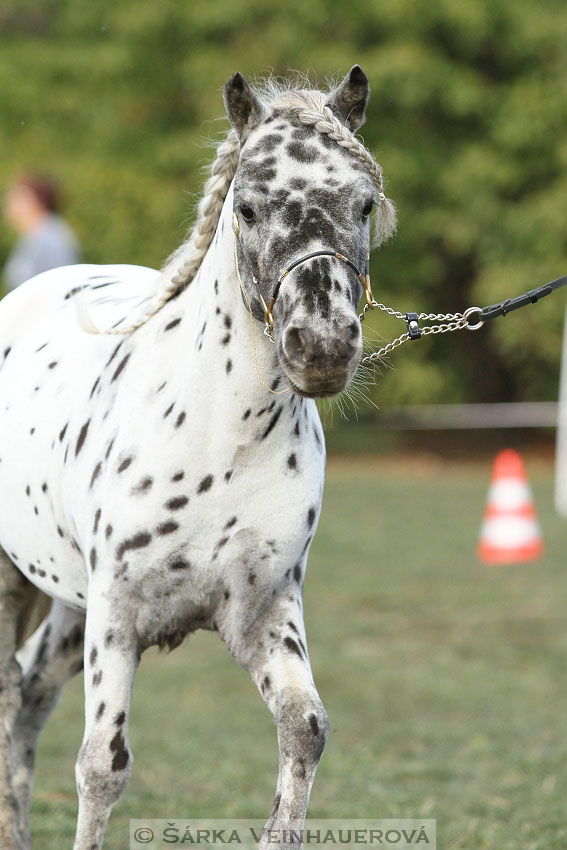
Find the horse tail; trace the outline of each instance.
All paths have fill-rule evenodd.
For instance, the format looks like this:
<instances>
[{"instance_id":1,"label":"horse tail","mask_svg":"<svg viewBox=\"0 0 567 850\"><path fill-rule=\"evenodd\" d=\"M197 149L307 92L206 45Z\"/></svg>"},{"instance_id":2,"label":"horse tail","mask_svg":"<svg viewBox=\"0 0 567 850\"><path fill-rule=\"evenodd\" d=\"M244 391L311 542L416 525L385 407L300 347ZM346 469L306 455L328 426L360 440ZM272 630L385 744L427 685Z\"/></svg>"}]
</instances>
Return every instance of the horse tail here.
<instances>
[{"instance_id":1,"label":"horse tail","mask_svg":"<svg viewBox=\"0 0 567 850\"><path fill-rule=\"evenodd\" d=\"M44 593L27 579L25 579L25 584L22 590L23 598L17 621L16 630L16 636L17 648L19 649L31 634L33 634L47 616L51 608L52 598Z\"/></svg>"}]
</instances>

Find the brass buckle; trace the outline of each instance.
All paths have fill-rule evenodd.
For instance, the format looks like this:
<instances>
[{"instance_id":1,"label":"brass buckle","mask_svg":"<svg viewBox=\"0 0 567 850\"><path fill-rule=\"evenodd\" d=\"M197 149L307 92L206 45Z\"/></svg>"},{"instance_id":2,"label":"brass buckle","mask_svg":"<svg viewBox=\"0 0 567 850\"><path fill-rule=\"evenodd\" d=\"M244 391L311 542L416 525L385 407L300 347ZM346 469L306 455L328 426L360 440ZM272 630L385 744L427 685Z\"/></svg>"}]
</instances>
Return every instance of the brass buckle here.
<instances>
[{"instance_id":1,"label":"brass buckle","mask_svg":"<svg viewBox=\"0 0 567 850\"><path fill-rule=\"evenodd\" d=\"M268 307L263 298L260 293L260 295L264 309L264 319L265 323L264 334L271 342L275 344L275 341L273 337L274 321L273 314L272 312L276 299L272 297Z\"/></svg>"},{"instance_id":2,"label":"brass buckle","mask_svg":"<svg viewBox=\"0 0 567 850\"><path fill-rule=\"evenodd\" d=\"M371 287L370 277L368 273L365 275L359 274L358 278L362 285L365 293L366 303L371 310L375 309L376 303L374 299Z\"/></svg>"}]
</instances>

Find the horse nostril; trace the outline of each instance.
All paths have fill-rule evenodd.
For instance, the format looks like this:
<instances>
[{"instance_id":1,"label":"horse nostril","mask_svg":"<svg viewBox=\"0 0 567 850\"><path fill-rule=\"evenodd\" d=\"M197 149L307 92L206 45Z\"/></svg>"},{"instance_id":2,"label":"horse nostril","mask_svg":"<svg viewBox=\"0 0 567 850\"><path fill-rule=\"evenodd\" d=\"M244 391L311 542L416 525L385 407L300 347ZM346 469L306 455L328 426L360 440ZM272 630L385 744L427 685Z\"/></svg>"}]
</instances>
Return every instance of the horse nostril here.
<instances>
[{"instance_id":1,"label":"horse nostril","mask_svg":"<svg viewBox=\"0 0 567 850\"><path fill-rule=\"evenodd\" d=\"M361 328L360 323L361 322L357 321L350 324L347 329L349 333L349 337L351 341L357 339L361 332Z\"/></svg>"},{"instance_id":2,"label":"horse nostril","mask_svg":"<svg viewBox=\"0 0 567 850\"><path fill-rule=\"evenodd\" d=\"M286 332L284 338L284 349L287 356L291 361L302 359L305 360L309 359L311 349L313 340L313 333L309 328L303 327L291 327Z\"/></svg>"},{"instance_id":3,"label":"horse nostril","mask_svg":"<svg viewBox=\"0 0 567 850\"><path fill-rule=\"evenodd\" d=\"M360 338L360 330L359 323L355 323L344 328L341 332L323 336L317 335L308 327L293 326L287 329L283 338L283 344L285 355L291 363L317 369L342 367L350 362L356 352Z\"/></svg>"}]
</instances>

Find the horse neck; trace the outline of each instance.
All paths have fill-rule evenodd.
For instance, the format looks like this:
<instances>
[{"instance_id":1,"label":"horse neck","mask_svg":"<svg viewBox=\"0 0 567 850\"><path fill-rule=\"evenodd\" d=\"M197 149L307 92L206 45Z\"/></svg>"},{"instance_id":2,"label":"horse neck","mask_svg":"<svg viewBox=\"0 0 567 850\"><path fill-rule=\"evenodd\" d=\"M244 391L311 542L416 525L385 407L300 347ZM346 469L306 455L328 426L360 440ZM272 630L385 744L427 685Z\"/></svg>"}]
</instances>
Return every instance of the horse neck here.
<instances>
[{"instance_id":1,"label":"horse neck","mask_svg":"<svg viewBox=\"0 0 567 850\"><path fill-rule=\"evenodd\" d=\"M243 408L268 405L274 398L267 387L277 384L279 389L286 387L277 360L275 346L263 335L263 325L253 318L251 323L248 309L243 299L235 268L234 237L232 226L232 188L226 197L215 235L195 278L180 296L167 304L168 312L183 316L183 332L176 335L177 354L176 359L181 367L178 373L182 382L184 375L198 376L207 392L200 392L200 407L208 398L213 408L211 415L229 415L233 406L238 413ZM195 391L193 380L190 390Z\"/></svg>"}]
</instances>

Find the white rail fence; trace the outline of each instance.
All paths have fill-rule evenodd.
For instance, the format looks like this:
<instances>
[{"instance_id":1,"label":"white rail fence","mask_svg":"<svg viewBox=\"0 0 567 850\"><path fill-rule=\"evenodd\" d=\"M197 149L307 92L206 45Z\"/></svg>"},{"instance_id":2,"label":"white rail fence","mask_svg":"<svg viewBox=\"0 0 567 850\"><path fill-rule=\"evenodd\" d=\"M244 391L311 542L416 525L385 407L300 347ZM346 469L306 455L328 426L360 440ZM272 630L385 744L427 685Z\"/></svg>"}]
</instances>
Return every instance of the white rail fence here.
<instances>
[{"instance_id":1,"label":"white rail fence","mask_svg":"<svg viewBox=\"0 0 567 850\"><path fill-rule=\"evenodd\" d=\"M563 340L559 402L532 402L477 404L413 405L400 407L382 408L374 423L377 427L386 430L415 430L556 428L555 506L558 513L567 518L567 310Z\"/></svg>"},{"instance_id":2,"label":"white rail fence","mask_svg":"<svg viewBox=\"0 0 567 850\"><path fill-rule=\"evenodd\" d=\"M407 405L399 407L382 407L374 421L378 428L408 430L466 429L555 428L558 424L559 402L543 402L494 403L486 404L450 404L428 405Z\"/></svg>"}]
</instances>

